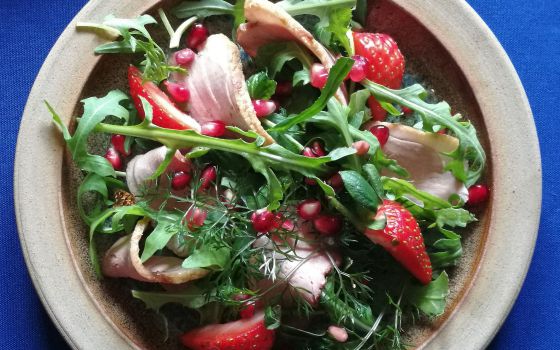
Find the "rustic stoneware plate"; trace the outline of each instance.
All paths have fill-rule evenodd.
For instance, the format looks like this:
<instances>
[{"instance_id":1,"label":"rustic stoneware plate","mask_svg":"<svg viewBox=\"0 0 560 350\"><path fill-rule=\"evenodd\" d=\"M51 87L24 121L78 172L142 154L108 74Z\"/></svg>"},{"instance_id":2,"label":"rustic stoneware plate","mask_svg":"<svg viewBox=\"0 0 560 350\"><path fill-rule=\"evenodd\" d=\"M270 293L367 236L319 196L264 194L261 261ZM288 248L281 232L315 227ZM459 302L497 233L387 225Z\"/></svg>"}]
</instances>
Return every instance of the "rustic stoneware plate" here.
<instances>
[{"instance_id":1,"label":"rustic stoneware plate","mask_svg":"<svg viewBox=\"0 0 560 350\"><path fill-rule=\"evenodd\" d=\"M469 116L479 131L489 158L486 180L492 187L492 197L488 206L476 213L480 222L464 234L465 252L459 267L451 271L452 291L446 314L434 322L417 324L408 334L408 340L420 348L433 349L481 349L487 345L507 315L520 289L529 265L537 233L541 199L541 170L537 138L528 102L515 70L497 40L476 13L462 0L379 0L370 2L369 29L389 33L394 36L408 60L409 69L423 77L439 96L450 102L455 110ZM174 336L164 341L158 317L148 312L141 303L132 299L122 281L98 281L93 277L87 256L87 229L80 221L75 205L75 193L80 175L69 159L60 136L53 126L42 100L48 100L72 127L71 117L80 113L79 100L85 96L100 95L112 88L126 89L125 72L130 56L97 57L92 50L102 42L95 35L75 32L75 21L100 21L108 14L124 17L133 17L161 6L172 5L152 0L129 0L113 1L91 0L63 33L46 60L31 92L21 124L15 167L15 200L20 239L30 273L38 293L55 324L71 346L77 349L179 349ZM36 180L38 170L42 173L40 185Z\"/></svg>"}]
</instances>

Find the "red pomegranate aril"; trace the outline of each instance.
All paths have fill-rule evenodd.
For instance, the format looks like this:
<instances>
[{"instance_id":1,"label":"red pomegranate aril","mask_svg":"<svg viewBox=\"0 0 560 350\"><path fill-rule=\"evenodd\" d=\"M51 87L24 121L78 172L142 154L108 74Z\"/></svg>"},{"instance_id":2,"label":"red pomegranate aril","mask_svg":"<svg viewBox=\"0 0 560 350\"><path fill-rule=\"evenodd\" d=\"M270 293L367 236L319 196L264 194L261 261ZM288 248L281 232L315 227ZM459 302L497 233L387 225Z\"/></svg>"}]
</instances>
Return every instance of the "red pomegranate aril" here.
<instances>
[{"instance_id":1,"label":"red pomegranate aril","mask_svg":"<svg viewBox=\"0 0 560 350\"><path fill-rule=\"evenodd\" d=\"M277 217L271 212L266 209L259 209L261 210L254 211L251 216L251 222L253 227L257 232L261 233L265 233L270 231L276 227Z\"/></svg>"},{"instance_id":2,"label":"red pomegranate aril","mask_svg":"<svg viewBox=\"0 0 560 350\"><path fill-rule=\"evenodd\" d=\"M189 91L184 85L172 82L166 81L165 80L164 84L170 96L177 102L182 103L187 102L190 98L190 93Z\"/></svg>"},{"instance_id":3,"label":"red pomegranate aril","mask_svg":"<svg viewBox=\"0 0 560 350\"><path fill-rule=\"evenodd\" d=\"M126 137L123 135L118 134L114 134L111 138L111 143L116 151L122 155L127 157L130 153L130 151L128 152L125 151L125 145Z\"/></svg>"},{"instance_id":4,"label":"red pomegranate aril","mask_svg":"<svg viewBox=\"0 0 560 350\"><path fill-rule=\"evenodd\" d=\"M190 66L190 64L194 61L196 54L191 49L187 48L182 50L181 50L174 53L174 58L176 63L181 66L186 67Z\"/></svg>"},{"instance_id":5,"label":"red pomegranate aril","mask_svg":"<svg viewBox=\"0 0 560 350\"><path fill-rule=\"evenodd\" d=\"M323 145L320 141L314 141L312 144L312 150L314 154L318 157L326 156L326 152Z\"/></svg>"},{"instance_id":6,"label":"red pomegranate aril","mask_svg":"<svg viewBox=\"0 0 560 350\"><path fill-rule=\"evenodd\" d=\"M341 231L342 225L342 221L341 217L335 215L331 215L323 214L313 220L313 225L317 232L324 235L332 235L336 234Z\"/></svg>"},{"instance_id":7,"label":"red pomegranate aril","mask_svg":"<svg viewBox=\"0 0 560 350\"><path fill-rule=\"evenodd\" d=\"M201 174L201 183L199 189L199 191L204 191L208 189L211 185L212 182L216 180L217 175L217 171L215 166L211 165L208 165L208 166L204 168Z\"/></svg>"},{"instance_id":8,"label":"red pomegranate aril","mask_svg":"<svg viewBox=\"0 0 560 350\"><path fill-rule=\"evenodd\" d=\"M316 158L317 157L313 151L310 147L304 147L303 152L302 150L302 155L306 157L312 158Z\"/></svg>"},{"instance_id":9,"label":"red pomegranate aril","mask_svg":"<svg viewBox=\"0 0 560 350\"><path fill-rule=\"evenodd\" d=\"M389 128L384 125L376 125L371 128L370 127L370 132L377 138L379 142L381 147L382 147L387 143L390 133Z\"/></svg>"},{"instance_id":10,"label":"red pomegranate aril","mask_svg":"<svg viewBox=\"0 0 560 350\"><path fill-rule=\"evenodd\" d=\"M355 61L350 72L349 73L348 77L354 82L359 82L365 79L366 77L366 68L368 64L368 62L366 58L362 56L358 55L355 55L351 57Z\"/></svg>"},{"instance_id":11,"label":"red pomegranate aril","mask_svg":"<svg viewBox=\"0 0 560 350\"><path fill-rule=\"evenodd\" d=\"M328 70L322 64L316 63L312 65L310 77L310 82L313 87L320 89L322 89L325 85L327 81L328 77Z\"/></svg>"},{"instance_id":12,"label":"red pomegranate aril","mask_svg":"<svg viewBox=\"0 0 560 350\"><path fill-rule=\"evenodd\" d=\"M276 87L275 94L277 96L283 97L288 96L291 94L292 90L292 86L291 82L287 81L281 81L283 82L278 82Z\"/></svg>"},{"instance_id":13,"label":"red pomegranate aril","mask_svg":"<svg viewBox=\"0 0 560 350\"><path fill-rule=\"evenodd\" d=\"M206 122L201 125L201 134L204 135L214 137L219 137L223 136L226 130L226 126L224 122L220 121L209 121L211 122Z\"/></svg>"},{"instance_id":14,"label":"red pomegranate aril","mask_svg":"<svg viewBox=\"0 0 560 350\"><path fill-rule=\"evenodd\" d=\"M204 225L204 221L205 221L208 214L206 210L196 207L195 208L191 208L188 212L186 216L187 227L192 231L193 231L199 228Z\"/></svg>"},{"instance_id":15,"label":"red pomegranate aril","mask_svg":"<svg viewBox=\"0 0 560 350\"><path fill-rule=\"evenodd\" d=\"M487 201L489 197L490 192L488 187L486 185L478 184L479 185L474 185L468 188L468 197L467 204L471 206L476 206L481 204Z\"/></svg>"},{"instance_id":16,"label":"red pomegranate aril","mask_svg":"<svg viewBox=\"0 0 560 350\"><path fill-rule=\"evenodd\" d=\"M305 178L304 181L305 184L309 186L315 186L317 185L317 181L315 179L309 178Z\"/></svg>"},{"instance_id":17,"label":"red pomegranate aril","mask_svg":"<svg viewBox=\"0 0 560 350\"><path fill-rule=\"evenodd\" d=\"M116 170L121 170L122 168L122 160L118 152L116 151L114 147L109 147L104 157L108 160L112 167Z\"/></svg>"},{"instance_id":18,"label":"red pomegranate aril","mask_svg":"<svg viewBox=\"0 0 560 350\"><path fill-rule=\"evenodd\" d=\"M180 171L181 172L176 172L173 176L171 183L172 189L177 191L180 190L185 189L189 184L191 180L191 174L186 172Z\"/></svg>"},{"instance_id":19,"label":"red pomegranate aril","mask_svg":"<svg viewBox=\"0 0 560 350\"><path fill-rule=\"evenodd\" d=\"M258 118L262 118L268 116L273 113L276 110L277 106L275 102L270 100L264 100L260 99L258 100L253 100L252 102L256 115Z\"/></svg>"},{"instance_id":20,"label":"red pomegranate aril","mask_svg":"<svg viewBox=\"0 0 560 350\"><path fill-rule=\"evenodd\" d=\"M199 23L194 26L190 31L187 37L186 41L187 47L191 48L192 49L198 49L200 45L204 44L209 34L207 29L204 25Z\"/></svg>"},{"instance_id":21,"label":"red pomegranate aril","mask_svg":"<svg viewBox=\"0 0 560 350\"><path fill-rule=\"evenodd\" d=\"M352 146L355 150L356 148L356 155L361 156L367 154L370 148L370 146L368 142L361 140L353 143Z\"/></svg>"},{"instance_id":22,"label":"red pomegranate aril","mask_svg":"<svg viewBox=\"0 0 560 350\"><path fill-rule=\"evenodd\" d=\"M321 201L314 199L308 199L298 204L296 209L298 214L302 219L307 220L312 220L318 217L321 212Z\"/></svg>"},{"instance_id":23,"label":"red pomegranate aril","mask_svg":"<svg viewBox=\"0 0 560 350\"><path fill-rule=\"evenodd\" d=\"M413 112L414 111L409 108L405 106L401 106L401 109L404 115L408 115L407 116L412 114Z\"/></svg>"},{"instance_id":24,"label":"red pomegranate aril","mask_svg":"<svg viewBox=\"0 0 560 350\"><path fill-rule=\"evenodd\" d=\"M290 232L294 231L295 227L295 225L293 221L288 219L282 222L280 227L284 230Z\"/></svg>"},{"instance_id":25,"label":"red pomegranate aril","mask_svg":"<svg viewBox=\"0 0 560 350\"><path fill-rule=\"evenodd\" d=\"M254 316L256 307L255 306L255 302L247 302L240 311L239 314L242 319L246 319L250 318Z\"/></svg>"},{"instance_id":26,"label":"red pomegranate aril","mask_svg":"<svg viewBox=\"0 0 560 350\"><path fill-rule=\"evenodd\" d=\"M327 180L327 184L328 184L336 190L337 189L341 189L344 185L341 175L338 172L334 174Z\"/></svg>"}]
</instances>

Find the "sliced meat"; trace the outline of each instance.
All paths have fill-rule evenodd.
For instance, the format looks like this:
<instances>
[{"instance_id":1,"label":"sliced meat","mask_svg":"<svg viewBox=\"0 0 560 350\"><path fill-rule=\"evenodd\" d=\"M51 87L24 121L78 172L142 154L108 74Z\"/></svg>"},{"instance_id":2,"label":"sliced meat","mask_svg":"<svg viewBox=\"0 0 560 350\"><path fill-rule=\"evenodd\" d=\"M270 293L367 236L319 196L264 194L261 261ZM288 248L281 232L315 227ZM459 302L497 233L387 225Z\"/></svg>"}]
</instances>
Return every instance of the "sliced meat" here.
<instances>
[{"instance_id":1,"label":"sliced meat","mask_svg":"<svg viewBox=\"0 0 560 350\"><path fill-rule=\"evenodd\" d=\"M312 52L325 67L331 68L336 61L333 55L320 43L296 20L292 17L282 8L266 0L245 0L244 7L244 11L247 23L241 24L237 31L237 40L247 53L253 57L257 55L258 49L262 46L272 42L294 41L303 45ZM339 101L345 104L348 103L344 94L340 88L336 95Z\"/></svg>"},{"instance_id":2,"label":"sliced meat","mask_svg":"<svg viewBox=\"0 0 560 350\"><path fill-rule=\"evenodd\" d=\"M340 258L336 251L329 251L322 247L322 243L317 235L311 232L309 223L299 223L298 228L298 239L280 239L266 235L259 238L252 246L257 247L264 247L267 259L273 259L275 263L271 265L274 270L270 272L270 266L262 268L264 272L277 278L265 281L259 281L258 286L262 289L268 289L274 285L274 291L283 292L286 280L291 290L297 293L312 305L316 305L319 300L322 290L326 283L326 276L333 270L333 264L340 264Z\"/></svg>"},{"instance_id":3,"label":"sliced meat","mask_svg":"<svg viewBox=\"0 0 560 350\"><path fill-rule=\"evenodd\" d=\"M209 271L204 269L186 269L181 266L183 260L175 257L155 256L142 263L139 254L140 253L139 242L149 223L149 219L142 219L137 224L135 229L132 234L122 237L108 250L103 259L102 264L102 270L104 274L109 277L116 277L131 278L139 281L170 284L179 284L201 278L207 275Z\"/></svg>"},{"instance_id":4,"label":"sliced meat","mask_svg":"<svg viewBox=\"0 0 560 350\"><path fill-rule=\"evenodd\" d=\"M389 123L381 123L389 128L390 132L389 139L382 149L388 157L395 160L409 172L410 176L408 180L412 181L417 188L446 200L453 194L458 194L462 199L467 200L468 192L464 184L460 181L450 172L443 169L451 159L443 154L452 152L458 147L459 141L452 136L426 132L404 125ZM383 175L396 175L385 171Z\"/></svg>"},{"instance_id":5,"label":"sliced meat","mask_svg":"<svg viewBox=\"0 0 560 350\"><path fill-rule=\"evenodd\" d=\"M222 34L216 34L208 37L204 46L200 51L186 75L174 74L173 79L183 83L191 93L190 102L187 108L190 115L201 124L205 122L219 120L228 125L236 126L244 130L252 130L265 138L267 143L275 142L264 129L256 115L248 92L242 68L239 48L228 38Z\"/></svg>"}]
</instances>

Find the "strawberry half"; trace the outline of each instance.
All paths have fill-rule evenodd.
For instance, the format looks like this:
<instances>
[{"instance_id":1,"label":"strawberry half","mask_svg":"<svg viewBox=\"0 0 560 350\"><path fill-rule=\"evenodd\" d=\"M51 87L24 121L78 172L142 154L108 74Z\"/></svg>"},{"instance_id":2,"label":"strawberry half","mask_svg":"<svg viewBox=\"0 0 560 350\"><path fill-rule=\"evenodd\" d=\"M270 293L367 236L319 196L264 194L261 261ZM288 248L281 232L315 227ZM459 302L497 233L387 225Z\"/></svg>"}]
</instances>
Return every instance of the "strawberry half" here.
<instances>
[{"instance_id":1,"label":"strawberry half","mask_svg":"<svg viewBox=\"0 0 560 350\"><path fill-rule=\"evenodd\" d=\"M427 284L431 282L432 278L432 269L430 260L425 247L423 237L420 231L418 224L412 214L398 203L390 200L384 200L382 205L378 209L375 219L381 219L384 214L386 218L386 227L382 230L376 230L366 229L365 234L371 241L382 246L402 265L415 277L423 284Z\"/></svg>"},{"instance_id":2,"label":"strawberry half","mask_svg":"<svg viewBox=\"0 0 560 350\"><path fill-rule=\"evenodd\" d=\"M398 89L401 85L405 68L405 60L394 39L390 36L386 34L376 33L361 33L353 32L353 36L355 49L355 54L363 57L367 59L368 63L366 67L366 78L369 80L392 89ZM373 119L377 121L385 120L386 112L380 105L374 97L370 97L368 103L372 112Z\"/></svg>"},{"instance_id":3,"label":"strawberry half","mask_svg":"<svg viewBox=\"0 0 560 350\"><path fill-rule=\"evenodd\" d=\"M130 89L130 94L141 119L144 119L145 115L140 97L142 97L152 106L153 112L153 116L152 123L163 128L182 130L189 129L200 131L200 126L193 118L179 110L169 98L157 85L150 81L143 81L140 70L134 66L130 66L128 72L128 77Z\"/></svg>"},{"instance_id":4,"label":"strawberry half","mask_svg":"<svg viewBox=\"0 0 560 350\"><path fill-rule=\"evenodd\" d=\"M272 348L275 338L275 331L266 328L264 318L264 312L260 311L250 318L235 321L223 324L214 324L192 330L181 336L181 342L188 348L194 350L244 350L248 349L257 350L268 350Z\"/></svg>"}]
</instances>

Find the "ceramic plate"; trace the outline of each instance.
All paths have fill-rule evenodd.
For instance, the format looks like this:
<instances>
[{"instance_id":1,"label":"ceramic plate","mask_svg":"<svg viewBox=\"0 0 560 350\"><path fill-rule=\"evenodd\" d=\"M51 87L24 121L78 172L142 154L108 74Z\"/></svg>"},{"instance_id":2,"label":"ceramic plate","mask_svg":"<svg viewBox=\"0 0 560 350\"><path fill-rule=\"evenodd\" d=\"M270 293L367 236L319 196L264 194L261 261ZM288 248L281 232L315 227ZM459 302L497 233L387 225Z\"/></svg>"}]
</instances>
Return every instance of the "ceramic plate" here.
<instances>
[{"instance_id":1,"label":"ceramic plate","mask_svg":"<svg viewBox=\"0 0 560 350\"><path fill-rule=\"evenodd\" d=\"M408 61L407 66L424 79L436 93L473 121L479 131L489 159L486 180L492 188L492 197L487 207L477 213L480 222L464 234L464 254L459 267L451 272L451 294L446 314L432 323L422 323L410 330L409 340L419 348L440 349L480 349L485 347L499 328L514 302L526 274L535 243L540 212L541 180L540 158L536 133L529 105L515 70L495 37L472 9L463 0L376 0L369 3L368 29L388 33L395 37ZM133 17L160 6L170 6L169 2L127 0L115 1L92 0L82 10L63 33L47 58L32 89L23 117L18 140L15 169L15 203L21 242L29 271L38 293L53 321L71 346L77 349L139 349L178 348L172 339L164 343L154 315L149 313L140 302L132 300L123 283L107 279L100 282L94 278L87 256L87 230L80 220L74 203L79 174L68 157L62 139L53 126L42 100L48 100L70 126L72 117L80 112L79 100L85 96L100 95L110 88L126 88L125 73L130 57L118 56L98 57L92 50L103 41L94 35L75 32L76 21L101 22L104 16L111 13L119 17ZM42 172L40 188L36 182L37 168Z\"/></svg>"}]
</instances>

